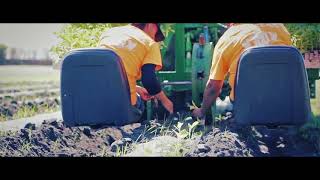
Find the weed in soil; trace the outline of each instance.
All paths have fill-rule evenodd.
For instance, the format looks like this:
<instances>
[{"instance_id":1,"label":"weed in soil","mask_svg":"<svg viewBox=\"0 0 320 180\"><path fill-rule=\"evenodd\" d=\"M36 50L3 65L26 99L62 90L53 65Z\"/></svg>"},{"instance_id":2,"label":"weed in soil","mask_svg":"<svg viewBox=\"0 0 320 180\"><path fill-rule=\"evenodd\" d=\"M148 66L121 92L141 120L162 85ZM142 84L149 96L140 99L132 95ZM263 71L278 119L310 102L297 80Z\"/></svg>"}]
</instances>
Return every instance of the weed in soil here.
<instances>
[{"instance_id":1,"label":"weed in soil","mask_svg":"<svg viewBox=\"0 0 320 180\"><path fill-rule=\"evenodd\" d=\"M225 119L221 118L208 132L204 133L202 127L195 121L186 116L178 119L178 121L166 119L161 123L157 120L146 122L132 124L120 127L112 127L114 126L100 128L84 127L66 127L61 121L45 121L40 127L36 127L31 124L26 125L26 127L15 133L1 132L0 137L0 156L7 156L104 156L190 156L194 157L215 156L239 156L243 157L260 156L312 156L317 152L313 147L304 140L300 139L298 135L291 132L285 129L273 130L269 130L263 127L253 127L242 129L236 128L232 120L227 118Z\"/></svg>"}]
</instances>

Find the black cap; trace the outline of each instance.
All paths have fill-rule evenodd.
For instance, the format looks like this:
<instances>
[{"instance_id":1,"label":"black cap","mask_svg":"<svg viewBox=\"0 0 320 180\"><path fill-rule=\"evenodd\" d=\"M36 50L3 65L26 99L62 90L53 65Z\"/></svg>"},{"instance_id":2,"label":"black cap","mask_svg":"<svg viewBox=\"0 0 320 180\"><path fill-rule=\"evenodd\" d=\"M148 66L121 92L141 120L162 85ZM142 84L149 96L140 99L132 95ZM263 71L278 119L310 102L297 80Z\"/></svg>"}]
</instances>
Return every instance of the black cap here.
<instances>
[{"instance_id":1,"label":"black cap","mask_svg":"<svg viewBox=\"0 0 320 180\"><path fill-rule=\"evenodd\" d=\"M158 30L155 36L155 41L158 42L162 41L166 38L165 37L161 29L160 24L161 23L153 23L157 25ZM132 23L132 25L133 25L140 28L141 29L143 29L147 23Z\"/></svg>"}]
</instances>

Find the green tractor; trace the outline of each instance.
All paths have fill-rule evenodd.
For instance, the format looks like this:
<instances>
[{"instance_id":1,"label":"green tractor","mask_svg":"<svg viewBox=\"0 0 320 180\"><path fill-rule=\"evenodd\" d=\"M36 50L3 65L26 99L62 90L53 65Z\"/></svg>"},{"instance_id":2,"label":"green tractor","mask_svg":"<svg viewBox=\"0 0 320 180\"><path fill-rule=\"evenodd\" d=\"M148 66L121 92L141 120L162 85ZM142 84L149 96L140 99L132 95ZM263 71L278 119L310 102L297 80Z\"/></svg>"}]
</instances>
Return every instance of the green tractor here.
<instances>
[{"instance_id":1,"label":"green tractor","mask_svg":"<svg viewBox=\"0 0 320 180\"><path fill-rule=\"evenodd\" d=\"M182 24L167 24L167 26L171 26L171 29L167 35L162 47L161 52L163 60L163 67L161 71L157 72L157 76L165 92L172 100L176 111L182 111L187 110L189 105L193 103L198 106L201 104L203 93L209 75L211 64L213 49L218 40L227 28L222 24L216 23L210 24L202 23ZM159 108L158 103L149 101L151 102L147 102L147 119L149 120L153 118L156 113L160 119L164 117L165 112L163 108ZM208 116L210 119L211 115Z\"/></svg>"}]
</instances>

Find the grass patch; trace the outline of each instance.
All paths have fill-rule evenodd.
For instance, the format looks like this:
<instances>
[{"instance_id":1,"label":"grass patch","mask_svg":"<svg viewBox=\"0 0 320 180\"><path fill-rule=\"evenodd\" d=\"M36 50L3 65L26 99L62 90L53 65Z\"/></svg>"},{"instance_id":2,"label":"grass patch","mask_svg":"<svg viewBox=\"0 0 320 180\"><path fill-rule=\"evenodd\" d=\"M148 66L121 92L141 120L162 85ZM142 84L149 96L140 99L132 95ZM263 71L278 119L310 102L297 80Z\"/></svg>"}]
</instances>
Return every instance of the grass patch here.
<instances>
[{"instance_id":1,"label":"grass patch","mask_svg":"<svg viewBox=\"0 0 320 180\"><path fill-rule=\"evenodd\" d=\"M27 106L23 106L11 117L6 115L0 114L0 122L7 121L13 119L18 119L30 117L34 116L38 114L45 113L49 113L56 112L60 110L60 106L56 105L58 106L52 107L47 104L43 104L45 105L37 106L30 106L32 107L25 105Z\"/></svg>"},{"instance_id":2,"label":"grass patch","mask_svg":"<svg viewBox=\"0 0 320 180\"><path fill-rule=\"evenodd\" d=\"M17 111L18 112L14 114L12 118L14 119L18 119L26 117L30 117L36 115L38 110L39 109L35 106L33 107L23 106Z\"/></svg>"},{"instance_id":3,"label":"grass patch","mask_svg":"<svg viewBox=\"0 0 320 180\"><path fill-rule=\"evenodd\" d=\"M196 143L194 142L199 139L203 133L196 128L200 125L199 121L190 122L190 118L187 122L189 115L185 116L179 116L178 120L174 121L170 118L166 118L161 124L156 121L151 121L149 125L144 127L145 129L141 136L137 138L142 140L136 141L129 146L125 146L117 149L116 156L147 156L182 157L186 155L193 147ZM145 137L147 134L148 138Z\"/></svg>"}]
</instances>

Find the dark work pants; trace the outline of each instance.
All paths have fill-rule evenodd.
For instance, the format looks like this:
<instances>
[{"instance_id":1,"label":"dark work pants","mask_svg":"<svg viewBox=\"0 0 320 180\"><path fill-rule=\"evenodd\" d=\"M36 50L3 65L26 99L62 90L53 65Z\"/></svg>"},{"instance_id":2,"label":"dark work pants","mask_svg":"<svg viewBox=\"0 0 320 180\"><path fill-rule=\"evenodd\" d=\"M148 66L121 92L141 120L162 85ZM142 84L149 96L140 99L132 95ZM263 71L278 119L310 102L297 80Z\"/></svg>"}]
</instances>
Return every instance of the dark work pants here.
<instances>
[{"instance_id":1,"label":"dark work pants","mask_svg":"<svg viewBox=\"0 0 320 180\"><path fill-rule=\"evenodd\" d=\"M137 100L136 105L132 106L132 110L134 115L133 116L133 122L141 122L142 120L141 118L145 109L144 101L142 99L138 93L137 96Z\"/></svg>"}]
</instances>

